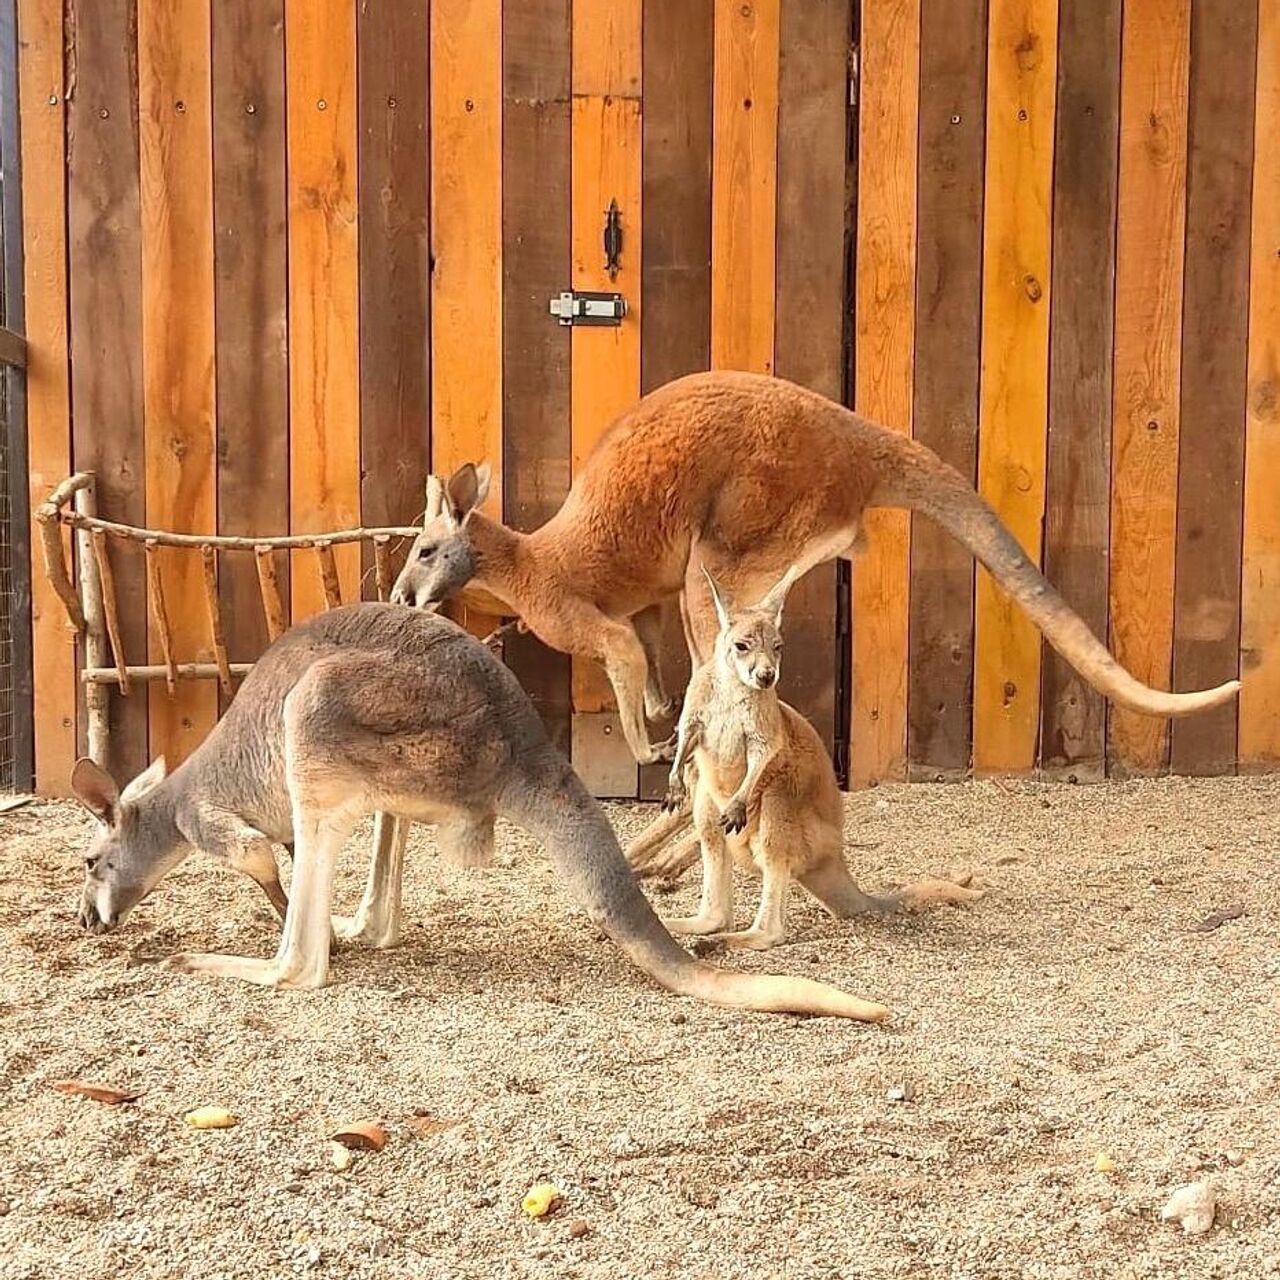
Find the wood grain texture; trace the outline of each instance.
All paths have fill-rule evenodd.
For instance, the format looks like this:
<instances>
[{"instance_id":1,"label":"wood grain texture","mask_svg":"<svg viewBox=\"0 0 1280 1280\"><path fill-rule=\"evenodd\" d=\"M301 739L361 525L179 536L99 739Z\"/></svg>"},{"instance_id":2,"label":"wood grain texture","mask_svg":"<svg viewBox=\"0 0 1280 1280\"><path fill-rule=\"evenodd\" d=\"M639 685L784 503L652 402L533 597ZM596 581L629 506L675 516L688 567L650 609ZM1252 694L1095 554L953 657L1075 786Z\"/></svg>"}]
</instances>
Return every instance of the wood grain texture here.
<instances>
[{"instance_id":1,"label":"wood grain texture","mask_svg":"<svg viewBox=\"0 0 1280 1280\"><path fill-rule=\"evenodd\" d=\"M1280 765L1280 506L1275 499L1280 492L1280 132L1274 126L1280 119L1280 0L1260 0L1254 150L1245 491L1244 508L1241 641L1242 688L1239 711L1239 762L1242 770Z\"/></svg>"},{"instance_id":2,"label":"wood grain texture","mask_svg":"<svg viewBox=\"0 0 1280 1280\"><path fill-rule=\"evenodd\" d=\"M217 0L212 9L216 331L218 532L235 535L275 536L289 532L289 416L285 121L284 0ZM230 659L239 662L255 661L269 642L253 562L247 555L222 556L218 574L219 599Z\"/></svg>"},{"instance_id":3,"label":"wood grain texture","mask_svg":"<svg viewBox=\"0 0 1280 1280\"><path fill-rule=\"evenodd\" d=\"M1057 0L991 0L989 27L979 488L1034 561L1040 562L1044 502L1050 290L1050 242L1057 20ZM1037 758L1041 644L1039 632L983 570L978 570L975 607L974 768L980 772L1026 772L1034 767Z\"/></svg>"},{"instance_id":4,"label":"wood grain texture","mask_svg":"<svg viewBox=\"0 0 1280 1280\"><path fill-rule=\"evenodd\" d=\"M1050 358L1044 565L1047 577L1098 637L1105 637L1107 626L1116 199L1119 99L1121 0L1075 0L1061 9L1054 170ZM1105 700L1047 645L1043 649L1041 768L1077 780L1098 781L1105 775Z\"/></svg>"},{"instance_id":5,"label":"wood grain texture","mask_svg":"<svg viewBox=\"0 0 1280 1280\"><path fill-rule=\"evenodd\" d=\"M711 355L712 367L770 373L774 363L774 314L776 283L776 225L780 0L715 0L715 20Z\"/></svg>"},{"instance_id":6,"label":"wood grain texture","mask_svg":"<svg viewBox=\"0 0 1280 1280\"><path fill-rule=\"evenodd\" d=\"M864 5L861 47L855 325L855 409L869 419L910 436L912 431L915 319L917 152L920 42L920 0ZM906 777L910 522L906 512L872 511L863 519L868 548L854 561L852 698L850 782L856 788Z\"/></svg>"},{"instance_id":7,"label":"wood grain texture","mask_svg":"<svg viewBox=\"0 0 1280 1280\"><path fill-rule=\"evenodd\" d=\"M1190 0L1127 0L1123 15L1115 298L1109 602L1111 648L1118 661L1138 679L1154 687L1169 688L1171 676L1180 404L1181 335L1185 220ZM1112 707L1109 714L1107 750L1109 772L1119 776L1160 772L1168 761L1168 722Z\"/></svg>"},{"instance_id":8,"label":"wood grain texture","mask_svg":"<svg viewBox=\"0 0 1280 1280\"><path fill-rule=\"evenodd\" d=\"M428 0L366 0L358 6L359 108L359 148L361 516L366 525L414 524L422 512L430 445L430 344L428 20ZM373 595L372 547L364 547L364 596Z\"/></svg>"},{"instance_id":9,"label":"wood grain texture","mask_svg":"<svg viewBox=\"0 0 1280 1280\"><path fill-rule=\"evenodd\" d=\"M1236 677L1239 671L1243 484L1246 402L1253 118L1257 41L1257 5L1192 5L1185 273L1173 662L1174 688L1200 688ZM1234 772L1238 731L1237 702L1225 706L1172 724L1171 761L1175 772L1194 774Z\"/></svg>"},{"instance_id":10,"label":"wood grain texture","mask_svg":"<svg viewBox=\"0 0 1280 1280\"><path fill-rule=\"evenodd\" d=\"M548 315L548 300L563 290L571 277L570 229L571 133L570 0L506 0L503 21L503 469L504 521L525 532L544 524L560 507L569 489L571 440L570 395L571 332ZM507 637L503 656L535 704L556 746L568 754L570 745L571 688L569 656L546 649L530 632Z\"/></svg>"},{"instance_id":11,"label":"wood grain texture","mask_svg":"<svg viewBox=\"0 0 1280 1280\"><path fill-rule=\"evenodd\" d=\"M714 0L648 0L644 8L643 39L642 203L645 210L642 261L641 389L644 394L683 375L710 368L712 102L714 65ZM665 615L661 661L668 689L683 689L688 681L689 662L677 607ZM664 763L640 767L640 798L659 799L665 794L669 769Z\"/></svg>"},{"instance_id":12,"label":"wood grain texture","mask_svg":"<svg viewBox=\"0 0 1280 1280\"><path fill-rule=\"evenodd\" d=\"M575 0L573 7L571 256L573 289L622 292L629 312L618 327L573 327L571 375L572 471L576 475L611 422L639 398L642 297L641 121L640 88L642 49L640 0ZM572 664L574 712L591 713L615 709L612 689L598 662L576 658ZM621 215L622 246L616 278L606 272L603 239L606 211L615 200Z\"/></svg>"},{"instance_id":13,"label":"wood grain texture","mask_svg":"<svg viewBox=\"0 0 1280 1280\"><path fill-rule=\"evenodd\" d=\"M66 9L75 91L68 102L68 222L74 466L96 473L97 509L104 517L138 525L145 523L145 451L143 433L141 231L136 64L137 30L134 0L71 0ZM131 661L140 661L147 647L146 577L141 546L121 547L114 563L124 645ZM146 698L111 696L109 769L120 779L133 777L148 764ZM82 701L77 712L81 750L85 723Z\"/></svg>"},{"instance_id":14,"label":"wood grain texture","mask_svg":"<svg viewBox=\"0 0 1280 1280\"><path fill-rule=\"evenodd\" d=\"M812 6L783 6L779 38L775 369L778 375L812 388L839 402L844 395L844 266L846 255L849 48L853 17L847 0L827 0ZM836 565L828 564L813 570L789 593L785 618L787 646L780 695L809 719L830 751L843 716L836 708Z\"/></svg>"},{"instance_id":15,"label":"wood grain texture","mask_svg":"<svg viewBox=\"0 0 1280 1280\"><path fill-rule=\"evenodd\" d=\"M354 526L360 521L360 424L359 369L355 7L347 0L286 0L286 95L287 99L290 389L290 528L298 534ZM323 610L325 600L306 552L293 555L290 587L294 622ZM335 550L344 598L355 599L359 595L360 551L353 544Z\"/></svg>"},{"instance_id":16,"label":"wood grain texture","mask_svg":"<svg viewBox=\"0 0 1280 1280\"><path fill-rule=\"evenodd\" d=\"M431 337L432 469L444 475L466 461L491 463L494 476L485 510L495 516L503 510L502 413L502 0L432 0L430 16L431 95L430 112L432 286L431 293ZM492 619L460 609L457 616L472 630L482 634L491 629Z\"/></svg>"},{"instance_id":17,"label":"wood grain texture","mask_svg":"<svg viewBox=\"0 0 1280 1280\"><path fill-rule=\"evenodd\" d=\"M920 116L913 434L976 484L981 329L984 144L987 0L921 0L921 83ZM934 780L964 774L971 765L974 599L974 563L968 550L926 518L912 518L911 535L908 710L908 754L912 776Z\"/></svg>"},{"instance_id":18,"label":"wood grain texture","mask_svg":"<svg viewBox=\"0 0 1280 1280\"><path fill-rule=\"evenodd\" d=\"M212 149L211 44L209 6L202 0L139 0L138 60L142 231L142 317L147 521L171 532L206 533L216 529L214 274ZM171 691L154 684L148 689L151 752L176 766L198 746L217 719L217 688L209 683L190 683ZM204 661L213 656L203 600L203 570L199 557L173 548L158 551L156 571L162 576L172 624L172 654L178 662ZM149 649L154 661L161 638L152 627Z\"/></svg>"},{"instance_id":19,"label":"wood grain texture","mask_svg":"<svg viewBox=\"0 0 1280 1280\"><path fill-rule=\"evenodd\" d=\"M68 302L63 9L44 0L21 0L18 6L19 74L27 366L26 381L29 507L32 513L61 479L71 473L70 380L67 319ZM31 542L35 779L37 795L65 795L76 756L75 631L45 573L33 520ZM64 556L70 557L70 537L63 535Z\"/></svg>"}]
</instances>

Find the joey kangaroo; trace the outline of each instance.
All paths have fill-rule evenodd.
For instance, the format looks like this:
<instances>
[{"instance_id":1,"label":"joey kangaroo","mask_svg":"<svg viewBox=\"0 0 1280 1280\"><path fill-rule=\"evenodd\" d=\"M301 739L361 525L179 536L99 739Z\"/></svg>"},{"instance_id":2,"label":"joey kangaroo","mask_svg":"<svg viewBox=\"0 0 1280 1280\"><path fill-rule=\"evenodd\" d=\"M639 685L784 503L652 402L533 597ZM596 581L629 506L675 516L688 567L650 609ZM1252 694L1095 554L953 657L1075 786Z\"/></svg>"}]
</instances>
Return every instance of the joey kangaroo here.
<instances>
[{"instance_id":1,"label":"joey kangaroo","mask_svg":"<svg viewBox=\"0 0 1280 1280\"><path fill-rule=\"evenodd\" d=\"M1052 646L1094 687L1119 705L1156 716L1180 716L1225 702L1239 687L1235 680L1202 692L1175 694L1150 689L1126 672L1050 585L971 483L922 444L868 421L821 395L776 378L733 371L686 376L653 392L619 417L597 445L555 517L531 534L517 533L475 511L487 492L487 471L465 464L444 485L433 479L425 524L395 585L393 599L420 607L438 603L470 584L481 587L552 648L602 661L613 686L626 739L641 763L670 758L673 743L651 744L644 718L668 702L655 674L656 606L683 593L686 638L694 667L710 653L716 632L715 611L692 565L699 561L739 599L759 599L790 564L802 573L833 557L851 558L858 546L862 512L871 507L903 507L926 514L963 543L1026 612Z\"/></svg>"},{"instance_id":2,"label":"joey kangaroo","mask_svg":"<svg viewBox=\"0 0 1280 1280\"><path fill-rule=\"evenodd\" d=\"M732 608L710 574L707 580L719 624L713 659L694 672L683 707L665 807L677 815L658 819L627 850L633 865L647 862L687 821L686 771L696 774L691 818L701 844L704 873L700 908L696 916L663 920L674 933L714 935L730 946L767 949L785 938L787 891L793 877L836 917L940 901L959 902L977 900L983 893L939 880L925 880L882 898L861 893L843 861L843 804L828 755L819 736L805 718L779 699L776 688L782 656L781 620L786 594L796 575L790 572L755 605L744 609ZM762 872L762 894L754 924L745 931L725 932L733 921L733 856L749 856Z\"/></svg>"},{"instance_id":3,"label":"joey kangaroo","mask_svg":"<svg viewBox=\"0 0 1280 1280\"><path fill-rule=\"evenodd\" d=\"M225 716L194 754L170 775L158 762L121 792L99 767L82 761L75 770L76 792L104 825L87 850L80 920L95 933L117 926L162 877L198 846L220 852L264 885L280 906L268 842L294 840L293 875L279 948L273 960L193 953L171 957L170 966L272 986L314 988L327 982L332 930L330 911L335 860L357 819L378 811L403 820L439 823L440 845L453 860L482 865L491 856L495 815L505 816L543 841L566 888L638 967L672 990L716 1003L765 1011L821 1013L879 1022L886 1008L806 979L722 971L694 960L665 931L640 892L604 814L548 740L536 711L514 678L481 643L443 618L393 605L363 604L333 610L289 630L256 663ZM400 840L390 837L377 844L363 912L346 932L376 945L390 945L398 918Z\"/></svg>"}]
</instances>

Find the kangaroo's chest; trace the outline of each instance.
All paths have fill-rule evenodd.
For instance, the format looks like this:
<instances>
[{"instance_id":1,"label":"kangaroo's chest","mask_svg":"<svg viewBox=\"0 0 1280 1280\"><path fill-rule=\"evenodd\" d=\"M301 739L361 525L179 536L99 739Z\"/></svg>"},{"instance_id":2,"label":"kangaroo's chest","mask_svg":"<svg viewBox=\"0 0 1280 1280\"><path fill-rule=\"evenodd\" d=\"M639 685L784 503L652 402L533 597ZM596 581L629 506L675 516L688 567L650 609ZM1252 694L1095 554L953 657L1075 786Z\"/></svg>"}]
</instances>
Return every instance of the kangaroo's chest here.
<instances>
[{"instance_id":1,"label":"kangaroo's chest","mask_svg":"<svg viewBox=\"0 0 1280 1280\"><path fill-rule=\"evenodd\" d=\"M696 755L700 778L708 785L718 800L724 801L737 790L747 772L749 748L760 736L758 728L749 718L731 714L708 717Z\"/></svg>"}]
</instances>

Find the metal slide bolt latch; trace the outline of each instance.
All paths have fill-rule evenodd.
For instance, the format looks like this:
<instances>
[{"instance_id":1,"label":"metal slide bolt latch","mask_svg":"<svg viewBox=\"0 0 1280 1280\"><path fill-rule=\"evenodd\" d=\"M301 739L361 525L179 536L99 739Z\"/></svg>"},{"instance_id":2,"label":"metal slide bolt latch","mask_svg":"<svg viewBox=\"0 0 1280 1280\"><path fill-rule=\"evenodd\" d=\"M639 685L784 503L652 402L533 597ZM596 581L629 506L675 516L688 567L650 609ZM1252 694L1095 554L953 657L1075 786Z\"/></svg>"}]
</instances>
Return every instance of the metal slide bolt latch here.
<instances>
[{"instance_id":1,"label":"metal slide bolt latch","mask_svg":"<svg viewBox=\"0 0 1280 1280\"><path fill-rule=\"evenodd\" d=\"M627 313L627 301L620 293L566 290L550 300L549 307L550 314L557 317L562 326L619 326Z\"/></svg>"}]
</instances>

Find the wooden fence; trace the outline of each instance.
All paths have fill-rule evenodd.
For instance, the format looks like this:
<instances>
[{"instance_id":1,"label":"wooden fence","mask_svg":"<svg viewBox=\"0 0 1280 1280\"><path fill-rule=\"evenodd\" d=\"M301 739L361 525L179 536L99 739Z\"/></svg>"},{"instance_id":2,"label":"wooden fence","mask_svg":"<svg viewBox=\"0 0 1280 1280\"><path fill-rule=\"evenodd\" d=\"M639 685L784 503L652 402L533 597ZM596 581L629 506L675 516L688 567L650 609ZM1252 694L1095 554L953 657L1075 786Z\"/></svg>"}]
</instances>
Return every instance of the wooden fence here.
<instances>
[{"instance_id":1,"label":"wooden fence","mask_svg":"<svg viewBox=\"0 0 1280 1280\"><path fill-rule=\"evenodd\" d=\"M850 587L830 565L807 578L790 615L786 691L847 758L851 781L982 772L1224 772L1280 759L1280 0L591 0L19 0L32 503L72 470L94 470L102 515L169 530L259 535L411 522L421 508L423 473L485 456L498 470L491 508L522 529L547 519L610 418L647 389L706 366L757 369L804 382L928 443L974 479L1072 603L1141 679L1182 689L1243 676L1240 704L1171 726L1105 710L956 546L925 522L879 512ZM603 790L634 790L599 674L521 639L507 654L555 733ZM40 790L62 791L84 727L73 635L37 572L35 587L36 752ZM114 766L129 775L159 751L177 759L201 740L220 710L212 681L112 699ZM219 587L231 661L252 661L265 643L252 564L225 567ZM200 563L162 562L179 660L208 660ZM115 573L130 661L154 660L142 556L120 553ZM619 328L560 327L547 305L566 288L619 291L630 308ZM337 549L343 598L355 599L367 574L357 550ZM290 593L295 620L323 605L312 573L294 574ZM606 270L602 231L615 201L623 239L616 272Z\"/></svg>"}]
</instances>

